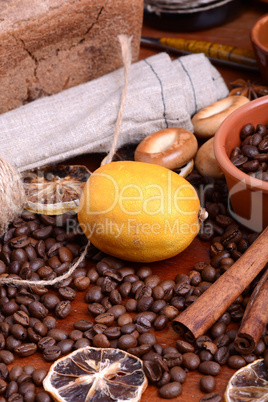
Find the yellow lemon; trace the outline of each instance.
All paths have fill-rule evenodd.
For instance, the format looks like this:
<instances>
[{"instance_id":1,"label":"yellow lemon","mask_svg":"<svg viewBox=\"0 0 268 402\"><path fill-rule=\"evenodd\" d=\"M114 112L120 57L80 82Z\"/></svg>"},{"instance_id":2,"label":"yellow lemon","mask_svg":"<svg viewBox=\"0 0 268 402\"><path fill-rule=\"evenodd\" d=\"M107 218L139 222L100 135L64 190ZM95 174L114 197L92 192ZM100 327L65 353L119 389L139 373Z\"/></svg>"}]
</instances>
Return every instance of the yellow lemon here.
<instances>
[{"instance_id":1,"label":"yellow lemon","mask_svg":"<svg viewBox=\"0 0 268 402\"><path fill-rule=\"evenodd\" d=\"M107 164L100 167L90 176L84 188L80 201L78 219L82 229L92 244L102 251L113 256L130 261L141 262L153 262L173 257L185 249L192 241L198 233L200 226L199 216L200 204L198 196L192 185L183 178L174 172L158 165L131 161L121 161Z\"/></svg>"}]
</instances>

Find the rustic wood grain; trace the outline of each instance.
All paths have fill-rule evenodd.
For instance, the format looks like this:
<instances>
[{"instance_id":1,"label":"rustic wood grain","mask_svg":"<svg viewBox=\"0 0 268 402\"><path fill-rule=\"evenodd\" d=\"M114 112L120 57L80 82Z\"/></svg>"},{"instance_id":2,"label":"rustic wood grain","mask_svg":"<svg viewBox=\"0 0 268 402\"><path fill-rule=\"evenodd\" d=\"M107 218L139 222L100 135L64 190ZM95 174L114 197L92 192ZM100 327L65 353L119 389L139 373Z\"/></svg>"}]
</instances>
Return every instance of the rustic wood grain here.
<instances>
[{"instance_id":1,"label":"rustic wood grain","mask_svg":"<svg viewBox=\"0 0 268 402\"><path fill-rule=\"evenodd\" d=\"M225 44L231 44L248 49L252 49L249 36L250 29L258 17L268 11L268 4L264 4L257 1L252 2L248 2L241 8L241 12L234 20L223 25L212 29L199 32L185 33L180 32L172 33L158 31L149 27L144 25L143 30L143 35L155 37L170 36L212 41ZM209 244L196 238L190 246L182 253L176 257L165 261L149 264L154 273L159 275L163 279L174 278L177 273L181 272L185 273L189 271L195 263L202 261L209 262L209 256L208 250ZM77 292L76 300L72 302L73 313L66 319L58 321L58 326L68 331L73 329L72 324L79 319L88 318L87 305L84 301L84 292ZM183 391L180 397L172 400L178 400L182 402L197 401L204 395L199 389L199 382L201 375L196 371L188 373L186 381L183 385ZM220 67L218 68L225 80L228 87L230 87L230 82L238 78L250 79L257 82L262 83L263 81L259 74L254 74ZM156 336L159 343L164 346L169 345L174 345L179 336L174 332L170 326L167 330L156 332ZM224 366L221 373L217 378L217 383L215 391L223 396L225 388L230 377L235 371ZM50 364L44 361L40 353L36 353L35 355L28 358L18 359L13 363L25 364L32 364L37 368L49 368ZM100 156L92 155L85 155L73 159L70 163L83 163L94 169L101 160ZM158 401L163 400L158 397L158 389L150 384L142 397L142 401ZM143 46L140 51L140 60L157 53L157 51ZM130 264L138 268L141 264Z\"/></svg>"}]
</instances>

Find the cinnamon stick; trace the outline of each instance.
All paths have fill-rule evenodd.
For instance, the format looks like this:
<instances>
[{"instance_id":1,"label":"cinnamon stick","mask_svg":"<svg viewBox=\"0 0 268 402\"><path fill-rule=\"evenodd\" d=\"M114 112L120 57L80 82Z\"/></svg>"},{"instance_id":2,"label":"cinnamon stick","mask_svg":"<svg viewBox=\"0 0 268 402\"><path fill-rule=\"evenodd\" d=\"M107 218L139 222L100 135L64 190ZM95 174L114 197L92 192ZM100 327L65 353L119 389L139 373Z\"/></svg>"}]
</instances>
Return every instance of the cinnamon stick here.
<instances>
[{"instance_id":1,"label":"cinnamon stick","mask_svg":"<svg viewBox=\"0 0 268 402\"><path fill-rule=\"evenodd\" d=\"M235 349L239 352L243 354L249 354L253 352L268 322L268 311L267 307L268 303L268 267L255 287L249 300L246 308L244 314L241 324L234 342Z\"/></svg>"},{"instance_id":2,"label":"cinnamon stick","mask_svg":"<svg viewBox=\"0 0 268 402\"><path fill-rule=\"evenodd\" d=\"M261 233L255 241L241 257L202 294L197 300L175 318L172 324L174 330L180 334L184 334L188 338L194 339L205 333L221 316L243 291L261 271L268 261L268 227Z\"/></svg>"}]
</instances>

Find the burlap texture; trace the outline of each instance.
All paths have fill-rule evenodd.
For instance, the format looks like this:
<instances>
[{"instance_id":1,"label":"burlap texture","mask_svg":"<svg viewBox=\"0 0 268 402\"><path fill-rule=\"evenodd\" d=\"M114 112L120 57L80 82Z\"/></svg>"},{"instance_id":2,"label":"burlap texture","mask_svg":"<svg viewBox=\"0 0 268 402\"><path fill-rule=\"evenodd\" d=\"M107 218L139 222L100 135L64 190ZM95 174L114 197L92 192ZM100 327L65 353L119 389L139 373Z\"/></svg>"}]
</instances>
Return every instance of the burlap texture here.
<instances>
[{"instance_id":1,"label":"burlap texture","mask_svg":"<svg viewBox=\"0 0 268 402\"><path fill-rule=\"evenodd\" d=\"M0 134L1 144L0 155L8 161L16 166L20 171L44 165L63 161L76 155L94 152L108 152L112 142L124 81L122 68L102 77L63 91L58 94L36 100L26 105L0 115ZM166 53L161 53L131 65L129 75L127 93L118 145L118 148L129 143L138 143L146 136L156 131L169 127L184 127L192 131L191 117L200 109L228 95L228 89L222 77L203 54L195 54L181 57L173 61Z\"/></svg>"}]
</instances>

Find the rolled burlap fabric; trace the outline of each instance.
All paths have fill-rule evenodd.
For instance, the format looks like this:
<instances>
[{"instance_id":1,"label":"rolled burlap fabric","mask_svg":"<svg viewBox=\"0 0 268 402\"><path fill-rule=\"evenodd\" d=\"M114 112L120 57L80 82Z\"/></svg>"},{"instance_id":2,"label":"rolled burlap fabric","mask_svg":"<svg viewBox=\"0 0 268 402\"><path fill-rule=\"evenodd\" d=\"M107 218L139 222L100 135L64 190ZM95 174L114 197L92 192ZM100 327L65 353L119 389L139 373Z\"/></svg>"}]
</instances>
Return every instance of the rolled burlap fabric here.
<instances>
[{"instance_id":1,"label":"rolled burlap fabric","mask_svg":"<svg viewBox=\"0 0 268 402\"><path fill-rule=\"evenodd\" d=\"M119 69L99 78L61 92L55 95L39 99L6 113L0 115L0 134L1 144L0 155L15 166L21 171L48 164L61 162L71 157L86 153L109 152L113 139L116 121L121 99L122 89L124 85L123 69ZM192 131L191 117L200 109L228 95L228 89L222 77L203 54L195 54L181 57L173 60L164 52L132 64L129 70L128 84L123 115L117 147L132 143L137 143L147 136L156 131L169 127L183 127Z\"/></svg>"}]
</instances>

